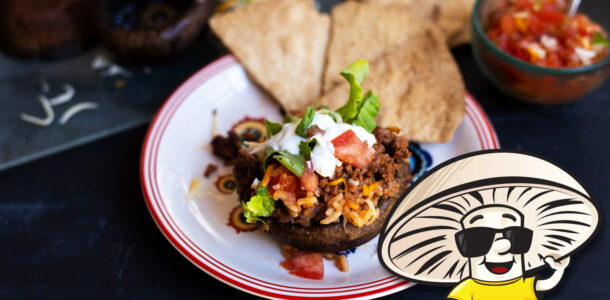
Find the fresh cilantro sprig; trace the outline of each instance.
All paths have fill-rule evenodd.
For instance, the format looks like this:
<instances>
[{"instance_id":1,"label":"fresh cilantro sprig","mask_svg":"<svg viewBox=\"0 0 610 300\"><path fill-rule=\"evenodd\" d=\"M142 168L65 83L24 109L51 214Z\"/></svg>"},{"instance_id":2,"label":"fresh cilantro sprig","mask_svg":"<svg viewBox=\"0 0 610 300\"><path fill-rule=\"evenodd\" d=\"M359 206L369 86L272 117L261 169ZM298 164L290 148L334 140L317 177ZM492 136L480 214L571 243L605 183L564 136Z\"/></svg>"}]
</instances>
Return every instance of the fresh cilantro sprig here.
<instances>
[{"instance_id":1,"label":"fresh cilantro sprig","mask_svg":"<svg viewBox=\"0 0 610 300\"><path fill-rule=\"evenodd\" d=\"M300 155L304 157L307 160L311 159L311 153L317 142L315 138L312 138L306 141L301 141L299 145Z\"/></svg>"},{"instance_id":2,"label":"fresh cilantro sprig","mask_svg":"<svg viewBox=\"0 0 610 300\"><path fill-rule=\"evenodd\" d=\"M272 122L266 119L265 120L266 130L267 138L269 138L274 135L281 131L283 127L283 125L279 123Z\"/></svg>"},{"instance_id":3,"label":"fresh cilantro sprig","mask_svg":"<svg viewBox=\"0 0 610 300\"><path fill-rule=\"evenodd\" d=\"M610 41L606 38L599 32L595 32L593 35L591 42L592 44L597 45L601 45L610 48Z\"/></svg>"},{"instance_id":4,"label":"fresh cilantro sprig","mask_svg":"<svg viewBox=\"0 0 610 300\"><path fill-rule=\"evenodd\" d=\"M303 117L295 130L295 133L299 136L304 137L302 138L307 138L307 130L312 122L315 114L315 111L313 106L309 106L306 111Z\"/></svg>"}]
</instances>

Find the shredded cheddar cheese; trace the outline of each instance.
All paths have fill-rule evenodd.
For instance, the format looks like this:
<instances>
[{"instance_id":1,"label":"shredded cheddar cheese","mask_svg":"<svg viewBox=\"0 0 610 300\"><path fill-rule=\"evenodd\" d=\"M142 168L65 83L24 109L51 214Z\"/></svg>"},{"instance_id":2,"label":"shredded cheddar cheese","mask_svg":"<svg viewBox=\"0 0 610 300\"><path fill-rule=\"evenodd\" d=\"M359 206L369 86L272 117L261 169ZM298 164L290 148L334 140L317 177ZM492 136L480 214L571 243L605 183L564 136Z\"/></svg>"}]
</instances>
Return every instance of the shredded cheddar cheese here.
<instances>
[{"instance_id":1,"label":"shredded cheddar cheese","mask_svg":"<svg viewBox=\"0 0 610 300\"><path fill-rule=\"evenodd\" d=\"M370 196L368 195L370 194L377 189L377 187L382 183L378 181L368 186L367 185L363 185L363 187L362 194L366 197Z\"/></svg>"},{"instance_id":2,"label":"shredded cheddar cheese","mask_svg":"<svg viewBox=\"0 0 610 300\"><path fill-rule=\"evenodd\" d=\"M358 210L360 207L357 203L351 200L348 200L347 202L347 206L352 209L354 210Z\"/></svg>"},{"instance_id":3,"label":"shredded cheddar cheese","mask_svg":"<svg viewBox=\"0 0 610 300\"><path fill-rule=\"evenodd\" d=\"M344 185L344 188L346 196L347 196L347 192L348 186L347 188L347 183L344 178L340 178L328 183L328 186L332 186L337 185L341 183L345 184Z\"/></svg>"},{"instance_id":4,"label":"shredded cheddar cheese","mask_svg":"<svg viewBox=\"0 0 610 300\"><path fill-rule=\"evenodd\" d=\"M344 183L344 184L346 183L345 179L341 178L340 178L338 179L337 179L329 183L328 182L328 186L332 186L337 185L340 183Z\"/></svg>"},{"instance_id":5,"label":"shredded cheddar cheese","mask_svg":"<svg viewBox=\"0 0 610 300\"><path fill-rule=\"evenodd\" d=\"M318 203L317 197L313 196L308 196L310 197L306 197L297 199L297 205L306 207L310 207Z\"/></svg>"},{"instance_id":6,"label":"shredded cheddar cheese","mask_svg":"<svg viewBox=\"0 0 610 300\"><path fill-rule=\"evenodd\" d=\"M275 165L271 165L269 166L268 166L266 171L265 172L264 176L261 182L261 186L266 187L268 184L270 180L271 174L275 169Z\"/></svg>"},{"instance_id":7,"label":"shredded cheddar cheese","mask_svg":"<svg viewBox=\"0 0 610 300\"><path fill-rule=\"evenodd\" d=\"M359 216L364 224L367 224L369 221L374 215L375 210L367 209L369 210L362 211Z\"/></svg>"}]
</instances>

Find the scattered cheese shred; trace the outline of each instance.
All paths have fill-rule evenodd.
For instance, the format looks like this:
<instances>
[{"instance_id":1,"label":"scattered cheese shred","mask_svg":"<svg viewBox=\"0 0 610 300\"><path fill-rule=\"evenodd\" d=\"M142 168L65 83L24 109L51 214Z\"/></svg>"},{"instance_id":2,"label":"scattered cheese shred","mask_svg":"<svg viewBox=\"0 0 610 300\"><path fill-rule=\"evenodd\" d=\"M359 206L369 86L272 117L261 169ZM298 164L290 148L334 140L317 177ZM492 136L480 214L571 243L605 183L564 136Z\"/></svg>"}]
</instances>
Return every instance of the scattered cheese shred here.
<instances>
[{"instance_id":1,"label":"scattered cheese shred","mask_svg":"<svg viewBox=\"0 0 610 300\"><path fill-rule=\"evenodd\" d=\"M42 93L46 93L50 91L50 86L46 79L43 78L39 81Z\"/></svg>"},{"instance_id":2,"label":"scattered cheese shred","mask_svg":"<svg viewBox=\"0 0 610 300\"><path fill-rule=\"evenodd\" d=\"M357 203L351 200L348 200L347 202L347 206L352 209L354 210L358 210L360 207Z\"/></svg>"},{"instance_id":3,"label":"scattered cheese shred","mask_svg":"<svg viewBox=\"0 0 610 300\"><path fill-rule=\"evenodd\" d=\"M92 68L90 69L96 70L103 69L108 67L112 64L111 63L110 59L106 56L102 54L98 54L92 61L90 67Z\"/></svg>"},{"instance_id":4,"label":"scattered cheese shred","mask_svg":"<svg viewBox=\"0 0 610 300\"><path fill-rule=\"evenodd\" d=\"M345 195L347 196L348 189L347 184L345 180L346 179L340 178L328 183L328 186L332 186L337 185L341 183L345 184L344 185Z\"/></svg>"},{"instance_id":5,"label":"scattered cheese shred","mask_svg":"<svg viewBox=\"0 0 610 300\"><path fill-rule=\"evenodd\" d=\"M99 108L99 104L95 102L84 102L73 105L64 112L59 121L61 125L63 125L68 122L71 117L80 112L86 110L97 109Z\"/></svg>"},{"instance_id":6,"label":"scattered cheese shred","mask_svg":"<svg viewBox=\"0 0 610 300\"><path fill-rule=\"evenodd\" d=\"M53 122L54 118L54 112L51 104L49 100L44 96L40 95L38 99L46 115L44 119L33 116L23 113L20 116L23 121L36 125L43 127L48 126Z\"/></svg>"},{"instance_id":7,"label":"scattered cheese shred","mask_svg":"<svg viewBox=\"0 0 610 300\"><path fill-rule=\"evenodd\" d=\"M130 72L118 65L114 64L110 66L110 67L103 71L99 73L101 77L108 77L116 75L120 75L126 77L131 77L131 72Z\"/></svg>"},{"instance_id":8,"label":"scattered cheese shred","mask_svg":"<svg viewBox=\"0 0 610 300\"><path fill-rule=\"evenodd\" d=\"M310 197L306 197L297 199L297 205L306 207L310 207L319 202L315 196L308 196Z\"/></svg>"},{"instance_id":9,"label":"scattered cheese shred","mask_svg":"<svg viewBox=\"0 0 610 300\"><path fill-rule=\"evenodd\" d=\"M217 135L217 113L216 109L213 109L212 114L212 121L211 136L213 136L213 137Z\"/></svg>"},{"instance_id":10,"label":"scattered cheese shred","mask_svg":"<svg viewBox=\"0 0 610 300\"><path fill-rule=\"evenodd\" d=\"M341 183L346 183L345 179L341 178L337 179L328 183L328 186L332 186L337 185Z\"/></svg>"},{"instance_id":11,"label":"scattered cheese shred","mask_svg":"<svg viewBox=\"0 0 610 300\"><path fill-rule=\"evenodd\" d=\"M378 188L377 187L382 183L378 181L368 186L367 185L363 185L363 187L362 192L365 197L368 197L371 192L376 191L374 190Z\"/></svg>"},{"instance_id":12,"label":"scattered cheese shred","mask_svg":"<svg viewBox=\"0 0 610 300\"><path fill-rule=\"evenodd\" d=\"M272 165L268 166L263 178L261 181L261 185L262 187L266 187L268 185L271 175L271 174L275 168L275 165Z\"/></svg>"},{"instance_id":13,"label":"scattered cheese shred","mask_svg":"<svg viewBox=\"0 0 610 300\"><path fill-rule=\"evenodd\" d=\"M75 94L75 90L74 87L69 84L65 84L61 87L64 89L64 93L61 94L53 98L49 99L50 102L52 106L54 106L65 103L69 101L73 98Z\"/></svg>"}]
</instances>

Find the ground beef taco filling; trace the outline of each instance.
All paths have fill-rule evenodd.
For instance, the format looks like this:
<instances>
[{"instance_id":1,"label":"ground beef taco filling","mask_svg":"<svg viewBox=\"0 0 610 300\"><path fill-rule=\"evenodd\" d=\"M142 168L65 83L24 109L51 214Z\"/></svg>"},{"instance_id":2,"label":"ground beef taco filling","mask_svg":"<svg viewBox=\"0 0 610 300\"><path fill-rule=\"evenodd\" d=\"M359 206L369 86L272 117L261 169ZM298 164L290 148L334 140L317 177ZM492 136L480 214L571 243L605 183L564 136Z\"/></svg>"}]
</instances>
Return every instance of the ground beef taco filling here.
<instances>
[{"instance_id":1,"label":"ground beef taco filling","mask_svg":"<svg viewBox=\"0 0 610 300\"><path fill-rule=\"evenodd\" d=\"M310 226L312 221L322 224L327 224L344 220L357 227L362 227L375 221L379 215L379 209L377 203L379 199L396 197L401 185L397 176L400 169L404 168L409 157L408 142L403 138L398 136L387 129L378 127L374 132L378 142L373 146L375 150L371 163L364 169L357 168L346 164L336 167L334 176L330 178L319 177L319 190L318 201L310 207L305 206L297 218L292 217L285 207L277 207L272 217L279 223L294 223L305 227ZM381 143L385 137L387 144Z\"/></svg>"},{"instance_id":2,"label":"ground beef taco filling","mask_svg":"<svg viewBox=\"0 0 610 300\"><path fill-rule=\"evenodd\" d=\"M301 118L287 117L282 124L267 120L247 127L247 122L234 127L227 137L216 137L212 142L214 153L234 165L234 173L245 219L249 223L261 222L265 224L289 224L307 228L314 225L326 225L342 222L344 229L347 223L359 228L375 223L380 217L380 200L392 199L411 182L408 173L409 150L406 138L399 136L398 128L384 128L376 126L375 119L380 109L377 97L372 91L364 92L360 85L368 73L368 61L357 60L340 74L350 83L350 95L346 104L334 111L315 105L308 107Z\"/></svg>"},{"instance_id":3,"label":"ground beef taco filling","mask_svg":"<svg viewBox=\"0 0 610 300\"><path fill-rule=\"evenodd\" d=\"M256 155L242 149L235 162L234 172L238 185L238 192L242 201L247 201L256 194L258 186L263 185L267 186L274 201L275 209L270 217L271 222L289 223L307 227L315 223L326 224L337 222L347 222L357 227L365 226L375 221L379 215L378 200L396 197L405 179L399 176L399 172L408 166L409 153L407 140L390 129L378 127L373 131L377 143L373 145L372 158L365 168L359 168L344 163L336 167L332 177L323 177L316 173L305 170L300 179L280 164L270 164L262 173L262 160Z\"/></svg>"}]
</instances>

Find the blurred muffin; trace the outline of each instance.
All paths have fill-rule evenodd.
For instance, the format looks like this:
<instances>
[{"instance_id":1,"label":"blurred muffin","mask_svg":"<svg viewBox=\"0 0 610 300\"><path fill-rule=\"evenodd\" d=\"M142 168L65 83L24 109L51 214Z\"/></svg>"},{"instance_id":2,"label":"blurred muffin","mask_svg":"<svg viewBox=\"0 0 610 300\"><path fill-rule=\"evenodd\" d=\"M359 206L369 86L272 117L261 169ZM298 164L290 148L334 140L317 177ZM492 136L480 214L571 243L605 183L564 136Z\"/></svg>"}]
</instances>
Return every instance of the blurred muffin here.
<instances>
[{"instance_id":1,"label":"blurred muffin","mask_svg":"<svg viewBox=\"0 0 610 300\"><path fill-rule=\"evenodd\" d=\"M95 0L1 0L0 5L0 45L3 50L11 54L23 57L30 57L53 58L74 53L84 48L91 40L93 31L91 19L90 9Z\"/></svg>"},{"instance_id":2,"label":"blurred muffin","mask_svg":"<svg viewBox=\"0 0 610 300\"><path fill-rule=\"evenodd\" d=\"M208 16L213 12L214 0L184 0L164 1L128 0L130 1L108 0L99 11L98 28L101 41L104 46L118 56L126 59L142 61L156 61L170 58L182 53L196 41L206 24Z\"/></svg>"}]
</instances>

